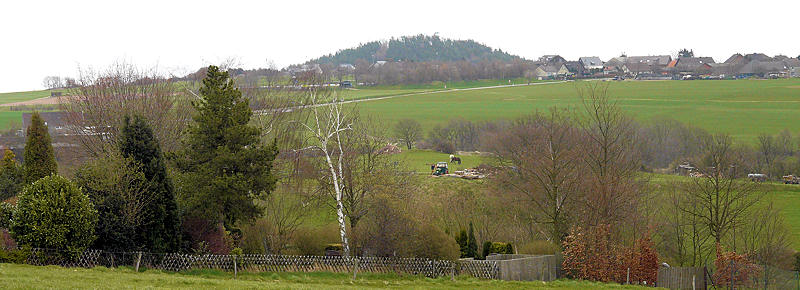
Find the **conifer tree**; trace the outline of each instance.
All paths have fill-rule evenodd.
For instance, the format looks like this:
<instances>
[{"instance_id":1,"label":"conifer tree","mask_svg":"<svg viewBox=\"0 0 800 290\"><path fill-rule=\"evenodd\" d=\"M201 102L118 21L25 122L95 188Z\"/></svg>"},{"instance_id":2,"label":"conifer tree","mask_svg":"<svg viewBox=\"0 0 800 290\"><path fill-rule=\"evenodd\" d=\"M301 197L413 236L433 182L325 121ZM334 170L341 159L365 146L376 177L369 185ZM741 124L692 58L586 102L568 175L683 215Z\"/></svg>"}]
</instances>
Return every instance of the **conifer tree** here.
<instances>
[{"instance_id":1,"label":"conifer tree","mask_svg":"<svg viewBox=\"0 0 800 290\"><path fill-rule=\"evenodd\" d=\"M467 257L477 257L478 252L477 247L477 242L474 233L473 224L474 223L470 222L469 227L468 237L467 248Z\"/></svg>"},{"instance_id":2,"label":"conifer tree","mask_svg":"<svg viewBox=\"0 0 800 290\"><path fill-rule=\"evenodd\" d=\"M24 171L24 182L28 184L32 183L41 178L48 176L57 172L57 165L48 129L38 112L34 112L31 117L31 124L28 128L26 133L27 137L24 154L23 173Z\"/></svg>"},{"instance_id":3,"label":"conifer tree","mask_svg":"<svg viewBox=\"0 0 800 290\"><path fill-rule=\"evenodd\" d=\"M10 149L5 149L4 155L2 161L0 161L0 202L6 199L17 195L22 188L23 182L22 177L22 170L15 160L15 154Z\"/></svg>"},{"instance_id":4,"label":"conifer tree","mask_svg":"<svg viewBox=\"0 0 800 290\"><path fill-rule=\"evenodd\" d=\"M125 117L120 137L120 150L124 158L131 158L141 166L141 170L148 183L148 189L145 198L149 201L143 211L143 222L138 232L137 243L145 249L157 252L177 252L180 248L180 220L178 216L178 208L172 182L167 173L166 167L159 144L154 135L152 130L143 117L137 115L132 118Z\"/></svg>"},{"instance_id":5,"label":"conifer tree","mask_svg":"<svg viewBox=\"0 0 800 290\"><path fill-rule=\"evenodd\" d=\"M275 179L272 173L272 163L277 153L277 148L274 142L269 146L260 145L260 129L248 124L252 115L248 102L234 85L227 72L221 71L217 66L209 66L206 76L200 89L200 100L192 104L196 111L189 127L184 150L176 155L176 166L181 172L182 190L190 215L223 224L227 229L233 229L237 221L251 219L260 215L262 210L254 201L259 195L270 193L275 186Z\"/></svg>"}]
</instances>

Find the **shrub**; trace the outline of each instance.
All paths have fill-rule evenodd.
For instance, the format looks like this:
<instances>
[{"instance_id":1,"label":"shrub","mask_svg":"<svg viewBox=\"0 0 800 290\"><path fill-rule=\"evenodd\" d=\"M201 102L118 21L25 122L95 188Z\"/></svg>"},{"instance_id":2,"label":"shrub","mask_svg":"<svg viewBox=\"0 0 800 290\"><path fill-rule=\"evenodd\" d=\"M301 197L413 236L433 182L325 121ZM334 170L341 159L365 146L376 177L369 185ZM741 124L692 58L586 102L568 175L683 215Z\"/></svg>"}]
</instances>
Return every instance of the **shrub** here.
<instances>
[{"instance_id":1,"label":"shrub","mask_svg":"<svg viewBox=\"0 0 800 290\"><path fill-rule=\"evenodd\" d=\"M630 269L630 283L651 282L656 280L658 262L656 253L648 235L638 239L632 247L625 247L615 242L611 237L609 225L601 225L596 227L585 230L578 228L573 229L564 242L564 259L562 266L569 277L573 278L604 282L611 282L624 283L627 279L628 269Z\"/></svg>"},{"instance_id":2,"label":"shrub","mask_svg":"<svg viewBox=\"0 0 800 290\"><path fill-rule=\"evenodd\" d=\"M5 250L7 249L0 248L0 263L9 263L24 264L30 254L30 248L12 249Z\"/></svg>"},{"instance_id":3,"label":"shrub","mask_svg":"<svg viewBox=\"0 0 800 290\"><path fill-rule=\"evenodd\" d=\"M14 212L11 227L11 231L14 238L20 245L42 248L56 249L69 256L77 254L87 248L95 240L94 231L97 220L97 213L87 195L82 192L77 186L68 180L58 175L52 175L41 179L24 188L19 197L17 208Z\"/></svg>"},{"instance_id":4,"label":"shrub","mask_svg":"<svg viewBox=\"0 0 800 290\"><path fill-rule=\"evenodd\" d=\"M454 239L435 226L426 223L422 224L416 235L415 239L411 240L410 254L415 257L444 260L455 260L459 258L460 254L458 245Z\"/></svg>"},{"instance_id":5,"label":"shrub","mask_svg":"<svg viewBox=\"0 0 800 290\"><path fill-rule=\"evenodd\" d=\"M4 228L6 229L10 228L11 221L13 213L15 209L15 206L8 203L2 202L0 202L0 229Z\"/></svg>"},{"instance_id":6,"label":"shrub","mask_svg":"<svg viewBox=\"0 0 800 290\"><path fill-rule=\"evenodd\" d=\"M492 254L514 254L512 243L494 242L487 241L483 245L482 257L484 258Z\"/></svg>"},{"instance_id":7,"label":"shrub","mask_svg":"<svg viewBox=\"0 0 800 290\"><path fill-rule=\"evenodd\" d=\"M716 259L714 263L716 270L712 277L716 285L721 285L725 286L733 284L734 287L739 286L751 287L752 278L759 275L761 271L761 267L755 264L748 259L747 255L741 255L734 252L724 252L722 246L718 244L716 246Z\"/></svg>"}]
</instances>

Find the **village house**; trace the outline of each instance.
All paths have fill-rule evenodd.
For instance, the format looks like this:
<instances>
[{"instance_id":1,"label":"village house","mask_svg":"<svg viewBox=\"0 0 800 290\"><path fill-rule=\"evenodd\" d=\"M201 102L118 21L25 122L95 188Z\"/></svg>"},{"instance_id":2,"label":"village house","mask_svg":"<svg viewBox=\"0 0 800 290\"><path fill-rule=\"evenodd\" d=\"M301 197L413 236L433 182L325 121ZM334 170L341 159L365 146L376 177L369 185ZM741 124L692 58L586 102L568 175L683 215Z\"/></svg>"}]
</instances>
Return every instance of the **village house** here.
<instances>
[{"instance_id":1,"label":"village house","mask_svg":"<svg viewBox=\"0 0 800 290\"><path fill-rule=\"evenodd\" d=\"M571 76L578 77L581 77L589 74L583 65L580 61L568 61L564 63L564 66L568 69L570 77Z\"/></svg>"},{"instance_id":2,"label":"village house","mask_svg":"<svg viewBox=\"0 0 800 290\"><path fill-rule=\"evenodd\" d=\"M713 69L711 65L716 62L710 57L680 57L673 60L667 65L667 69L671 72L676 75L689 75L693 74L700 75L707 75L711 74Z\"/></svg>"},{"instance_id":3,"label":"village house","mask_svg":"<svg viewBox=\"0 0 800 290\"><path fill-rule=\"evenodd\" d=\"M578 61L582 64L585 69L591 72L598 72L602 71L604 67L604 63L603 62L599 57L594 56L592 57L580 57Z\"/></svg>"},{"instance_id":4,"label":"village house","mask_svg":"<svg viewBox=\"0 0 800 290\"><path fill-rule=\"evenodd\" d=\"M564 78L570 74L570 72L564 64L558 65L547 65L539 66L534 72L535 76L540 80Z\"/></svg>"}]
</instances>

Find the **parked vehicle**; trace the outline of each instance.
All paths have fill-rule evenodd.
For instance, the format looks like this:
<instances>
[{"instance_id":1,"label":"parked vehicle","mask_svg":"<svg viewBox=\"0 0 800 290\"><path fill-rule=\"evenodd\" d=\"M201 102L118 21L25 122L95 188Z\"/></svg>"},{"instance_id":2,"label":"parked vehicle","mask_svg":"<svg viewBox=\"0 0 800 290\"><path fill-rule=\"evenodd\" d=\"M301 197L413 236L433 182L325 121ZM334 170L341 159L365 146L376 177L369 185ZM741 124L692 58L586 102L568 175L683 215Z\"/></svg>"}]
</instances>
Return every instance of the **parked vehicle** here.
<instances>
[{"instance_id":1,"label":"parked vehicle","mask_svg":"<svg viewBox=\"0 0 800 290\"><path fill-rule=\"evenodd\" d=\"M785 184L800 184L800 177L799 177L792 175L786 175L788 176L783 176L783 180Z\"/></svg>"}]
</instances>

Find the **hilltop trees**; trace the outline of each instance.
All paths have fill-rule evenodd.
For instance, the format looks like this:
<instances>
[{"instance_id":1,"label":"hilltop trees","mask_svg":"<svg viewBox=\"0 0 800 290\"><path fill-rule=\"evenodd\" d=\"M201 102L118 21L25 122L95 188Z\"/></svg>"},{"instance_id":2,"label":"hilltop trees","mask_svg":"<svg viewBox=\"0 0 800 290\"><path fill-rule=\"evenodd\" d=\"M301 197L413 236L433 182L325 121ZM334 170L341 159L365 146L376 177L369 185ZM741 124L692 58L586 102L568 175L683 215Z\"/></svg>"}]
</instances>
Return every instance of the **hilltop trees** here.
<instances>
[{"instance_id":1,"label":"hilltop trees","mask_svg":"<svg viewBox=\"0 0 800 290\"><path fill-rule=\"evenodd\" d=\"M27 137L24 154L24 162L23 166L24 178L25 183L32 183L39 179L57 172L57 165L48 129L43 120L38 112L34 112L31 117L31 124L27 130Z\"/></svg>"},{"instance_id":2,"label":"hilltop trees","mask_svg":"<svg viewBox=\"0 0 800 290\"><path fill-rule=\"evenodd\" d=\"M184 143L185 148L175 155L175 164L181 175L182 197L189 215L208 220L216 224L223 224L226 229L234 229L237 222L243 220L249 220L261 214L261 208L253 202L255 198L271 192L276 182L272 172L272 162L278 152L274 143L270 146L260 145L260 129L248 124L253 113L228 74L215 66L209 66L207 73L200 90L200 99L192 104L196 110L190 125Z\"/></svg>"}]
</instances>

